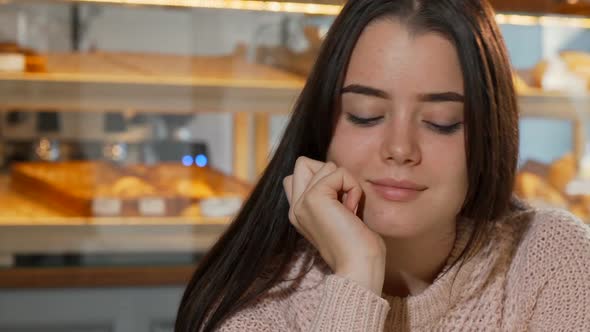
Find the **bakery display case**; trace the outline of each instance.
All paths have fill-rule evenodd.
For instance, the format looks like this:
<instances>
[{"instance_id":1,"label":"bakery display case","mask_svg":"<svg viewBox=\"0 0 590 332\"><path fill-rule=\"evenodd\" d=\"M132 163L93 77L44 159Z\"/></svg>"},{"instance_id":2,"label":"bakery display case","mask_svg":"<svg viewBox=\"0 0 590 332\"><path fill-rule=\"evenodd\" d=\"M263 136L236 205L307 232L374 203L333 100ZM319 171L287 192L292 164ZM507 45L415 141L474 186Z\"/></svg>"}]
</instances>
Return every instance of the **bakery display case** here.
<instances>
[{"instance_id":1,"label":"bakery display case","mask_svg":"<svg viewBox=\"0 0 590 332\"><path fill-rule=\"evenodd\" d=\"M138 0L86 0L82 1L28 0L0 2L0 253L1 273L40 266L47 260L65 264L63 257L76 257L74 266L92 265L92 255L142 255L154 253L188 255L187 267L195 262L195 255L206 251L225 228L240 207L264 166L317 54L324 35L342 4L338 1ZM518 90L522 119L544 119L543 129L524 129L523 151L516 192L533 203L567 208L585 220L590 220L590 190L585 193L586 179L590 179L586 133L590 108L590 14L584 1L552 7L538 3L492 1L498 9L497 19L503 29L514 65L513 79ZM547 154L545 148L528 144L527 137L541 131L551 131L552 122L568 125L559 132L561 145ZM101 266L109 266L109 260L101 260Z\"/></svg>"},{"instance_id":2,"label":"bakery display case","mask_svg":"<svg viewBox=\"0 0 590 332\"><path fill-rule=\"evenodd\" d=\"M305 36L292 33L307 16L301 13L277 13L211 8L180 8L54 1L19 1L0 4L0 287L54 287L182 285L186 282L199 258L223 232L248 195L258 174L265 165L273 143L305 79L301 72L288 70L273 63L275 50L286 50L290 37L306 42ZM217 32L233 20L246 24L248 28L226 27L227 31ZM136 31L129 31L129 19L139 25ZM298 52L282 53L294 60ZM153 26L153 17L161 21L162 26Z\"/></svg>"}]
</instances>

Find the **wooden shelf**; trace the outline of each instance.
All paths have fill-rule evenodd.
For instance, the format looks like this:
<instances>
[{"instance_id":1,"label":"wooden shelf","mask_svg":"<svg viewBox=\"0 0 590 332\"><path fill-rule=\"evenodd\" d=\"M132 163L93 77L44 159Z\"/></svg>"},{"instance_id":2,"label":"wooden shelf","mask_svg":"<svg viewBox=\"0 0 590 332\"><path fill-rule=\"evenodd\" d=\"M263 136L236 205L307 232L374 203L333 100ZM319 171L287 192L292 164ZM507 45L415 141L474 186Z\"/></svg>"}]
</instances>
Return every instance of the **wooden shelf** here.
<instances>
[{"instance_id":1,"label":"wooden shelf","mask_svg":"<svg viewBox=\"0 0 590 332\"><path fill-rule=\"evenodd\" d=\"M116 255L128 255L156 253L161 254L185 254L206 252L227 228L230 218L178 217L151 218L145 217L123 217L101 218L68 217L37 202L10 190L8 176L2 175L0 179L0 288L51 288L92 287L184 286L194 271L195 266L190 265L160 266L156 264L149 266L149 262L141 265L86 267L46 267L34 268L12 267L16 255L62 255L66 254L89 255L99 254Z\"/></svg>"},{"instance_id":2,"label":"wooden shelf","mask_svg":"<svg viewBox=\"0 0 590 332\"><path fill-rule=\"evenodd\" d=\"M153 286L183 286L187 284L196 266L155 266L153 267L83 267L49 268L22 268L0 269L0 288L61 288L84 287L130 287Z\"/></svg>"},{"instance_id":3,"label":"wooden shelf","mask_svg":"<svg viewBox=\"0 0 590 332\"><path fill-rule=\"evenodd\" d=\"M37 202L10 190L7 176L0 176L0 255L31 254L90 253L106 253L169 252L205 252L227 228L231 218L179 217L111 217L107 218L81 217L68 217Z\"/></svg>"},{"instance_id":4,"label":"wooden shelf","mask_svg":"<svg viewBox=\"0 0 590 332\"><path fill-rule=\"evenodd\" d=\"M590 115L590 94L582 95L573 95L569 96L558 93L537 92L535 93L527 93L519 95L519 104L522 117L542 117L569 120L577 120Z\"/></svg>"},{"instance_id":5,"label":"wooden shelf","mask_svg":"<svg viewBox=\"0 0 590 332\"><path fill-rule=\"evenodd\" d=\"M123 220L119 224L101 225L92 224L82 225L50 225L46 219L44 224L12 225L2 225L0 235L0 254L7 256L22 254L53 254L76 253L83 254L106 253L143 253L148 252L175 253L206 252L227 228L227 224L167 224L163 223L139 224L125 224Z\"/></svg>"},{"instance_id":6,"label":"wooden shelf","mask_svg":"<svg viewBox=\"0 0 590 332\"><path fill-rule=\"evenodd\" d=\"M305 83L305 78L270 67L245 61L242 56L234 55L215 57L197 57L153 54L107 53L69 54L47 54L47 73L0 73L0 109L57 109L65 111L106 111L131 109L147 112L200 112L204 111L219 112L288 113ZM574 119L590 110L590 95L567 96L562 94L530 89L519 97L522 115L569 119Z\"/></svg>"},{"instance_id":7,"label":"wooden shelf","mask_svg":"<svg viewBox=\"0 0 590 332\"><path fill-rule=\"evenodd\" d=\"M266 66L247 62L241 56L199 57L121 53L91 53L87 54L47 54L47 73L0 73L0 108L46 109L51 108L66 111L97 111L131 109L147 112L261 112L284 113L289 111L304 83L304 78Z\"/></svg>"},{"instance_id":8,"label":"wooden shelf","mask_svg":"<svg viewBox=\"0 0 590 332\"><path fill-rule=\"evenodd\" d=\"M256 135L260 142L269 135L268 127L260 128L260 124L267 122L271 114L286 114L290 112L305 82L303 77L267 66L246 61L244 48L237 47L235 54L215 57L201 57L155 54L120 53L84 53L45 54L47 72L37 73L0 73L0 111L15 110L35 111L48 110L79 112L96 112L127 111L167 113L224 112L233 114L234 128L234 141L244 143L235 145L234 155L256 155L258 160L264 160L268 152L266 147L252 146L250 137L253 133L249 123L251 117L256 116L256 129L265 131ZM251 171L247 160L235 158L234 175L242 179L251 180L260 170ZM244 115L239 120L237 114Z\"/></svg>"}]
</instances>

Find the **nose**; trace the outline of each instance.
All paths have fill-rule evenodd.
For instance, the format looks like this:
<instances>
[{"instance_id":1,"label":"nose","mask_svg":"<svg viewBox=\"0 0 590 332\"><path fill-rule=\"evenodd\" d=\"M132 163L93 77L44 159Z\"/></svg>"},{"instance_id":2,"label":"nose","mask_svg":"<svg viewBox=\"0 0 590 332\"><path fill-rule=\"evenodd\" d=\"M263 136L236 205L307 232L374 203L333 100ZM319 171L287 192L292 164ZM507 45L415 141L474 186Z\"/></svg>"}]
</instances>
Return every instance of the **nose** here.
<instances>
[{"instance_id":1,"label":"nose","mask_svg":"<svg viewBox=\"0 0 590 332\"><path fill-rule=\"evenodd\" d=\"M421 160L421 154L417 138L417 129L410 118L406 118L402 116L397 116L389 119L389 123L385 126L381 151L383 160L387 162L393 162L398 165L410 166L419 164Z\"/></svg>"}]
</instances>

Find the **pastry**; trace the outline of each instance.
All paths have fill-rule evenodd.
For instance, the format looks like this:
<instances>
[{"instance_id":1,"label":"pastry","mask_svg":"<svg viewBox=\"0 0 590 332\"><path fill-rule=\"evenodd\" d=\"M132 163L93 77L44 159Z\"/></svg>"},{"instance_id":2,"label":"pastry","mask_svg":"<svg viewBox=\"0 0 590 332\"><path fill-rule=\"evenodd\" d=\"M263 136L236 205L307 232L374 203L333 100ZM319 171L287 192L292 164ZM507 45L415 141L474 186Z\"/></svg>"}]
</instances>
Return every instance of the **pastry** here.
<instances>
[{"instance_id":1,"label":"pastry","mask_svg":"<svg viewBox=\"0 0 590 332\"><path fill-rule=\"evenodd\" d=\"M542 60L536 64L533 68L531 72L532 81L534 86L540 88L544 87L543 86L543 77L547 69L548 65L548 61L546 60Z\"/></svg>"},{"instance_id":2,"label":"pastry","mask_svg":"<svg viewBox=\"0 0 590 332\"><path fill-rule=\"evenodd\" d=\"M567 206L567 202L563 195L546 182L540 177L534 174L526 172L518 173L516 180L516 185L515 190L516 194L525 199L530 201L535 200L541 200L552 206L565 208Z\"/></svg>"},{"instance_id":3,"label":"pastry","mask_svg":"<svg viewBox=\"0 0 590 332\"><path fill-rule=\"evenodd\" d=\"M532 71L533 84L537 87L546 88L550 89L557 84L558 85L568 86L566 81L568 74L572 74L582 82L586 82L586 88L590 91L590 53L578 51L564 51L559 54L559 57L550 61L545 59L536 64ZM560 63L563 63L563 74L558 77L554 77L548 82L546 77L550 64L560 66ZM560 80L560 82L555 82L555 80Z\"/></svg>"},{"instance_id":4,"label":"pastry","mask_svg":"<svg viewBox=\"0 0 590 332\"><path fill-rule=\"evenodd\" d=\"M21 49L17 43L13 42L0 42L0 53L20 53Z\"/></svg>"},{"instance_id":5,"label":"pastry","mask_svg":"<svg viewBox=\"0 0 590 332\"><path fill-rule=\"evenodd\" d=\"M187 197L194 199L198 199L209 198L215 196L214 192L208 184L201 180L189 179L181 179L176 181L175 185L175 189L178 194Z\"/></svg>"},{"instance_id":6,"label":"pastry","mask_svg":"<svg viewBox=\"0 0 590 332\"><path fill-rule=\"evenodd\" d=\"M531 87L525 82L523 78L518 75L517 73L512 73L514 87L516 91L520 94L525 93L531 90Z\"/></svg>"},{"instance_id":7,"label":"pastry","mask_svg":"<svg viewBox=\"0 0 590 332\"><path fill-rule=\"evenodd\" d=\"M187 217L197 217L201 216L201 211L200 204L196 203L194 203L185 208L181 213L182 216Z\"/></svg>"},{"instance_id":8,"label":"pastry","mask_svg":"<svg viewBox=\"0 0 590 332\"><path fill-rule=\"evenodd\" d=\"M131 176L124 176L115 182L112 188L112 192L115 196L120 197L126 198L135 197L141 197L155 194L155 188L143 180L137 177Z\"/></svg>"},{"instance_id":9,"label":"pastry","mask_svg":"<svg viewBox=\"0 0 590 332\"><path fill-rule=\"evenodd\" d=\"M578 74L587 78L590 78L590 53L586 52L576 51L564 51L560 53L561 58L568 64L569 69L573 72L578 73Z\"/></svg>"},{"instance_id":10,"label":"pastry","mask_svg":"<svg viewBox=\"0 0 590 332\"><path fill-rule=\"evenodd\" d=\"M577 172L576 167L576 161L572 153L568 153L558 160L551 164L549 168L548 179L549 183L555 188L561 192L565 192L568 183L575 178Z\"/></svg>"},{"instance_id":11,"label":"pastry","mask_svg":"<svg viewBox=\"0 0 590 332\"><path fill-rule=\"evenodd\" d=\"M30 55L26 55L26 61L25 59L26 65L26 71L29 72L46 72L46 59L45 57L41 55L32 54Z\"/></svg>"},{"instance_id":12,"label":"pastry","mask_svg":"<svg viewBox=\"0 0 590 332\"><path fill-rule=\"evenodd\" d=\"M46 72L46 57L38 54L38 53L31 49L21 47L17 44L12 42L2 42L0 45L0 70L4 71L21 72L25 71L30 72Z\"/></svg>"}]
</instances>

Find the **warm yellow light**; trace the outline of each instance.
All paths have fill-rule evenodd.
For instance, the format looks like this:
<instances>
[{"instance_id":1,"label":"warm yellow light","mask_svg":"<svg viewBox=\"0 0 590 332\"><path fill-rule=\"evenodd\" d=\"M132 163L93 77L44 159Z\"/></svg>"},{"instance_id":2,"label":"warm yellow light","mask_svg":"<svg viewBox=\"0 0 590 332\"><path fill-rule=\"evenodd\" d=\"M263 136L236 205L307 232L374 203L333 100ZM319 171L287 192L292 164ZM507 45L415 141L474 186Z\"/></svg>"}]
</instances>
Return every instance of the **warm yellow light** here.
<instances>
[{"instance_id":1,"label":"warm yellow light","mask_svg":"<svg viewBox=\"0 0 590 332\"><path fill-rule=\"evenodd\" d=\"M516 15L502 14L496 14L496 22L499 24L522 25L529 26L539 25L539 17L533 16Z\"/></svg>"},{"instance_id":2,"label":"warm yellow light","mask_svg":"<svg viewBox=\"0 0 590 332\"><path fill-rule=\"evenodd\" d=\"M258 11L280 12L335 16L342 10L342 5L275 1L251 0L52 0L57 2L62 1L127 5L167 6L174 7L203 8L230 9ZM511 14L499 14L496 14L496 20L498 24L503 24L527 26L533 26L537 25L548 26L560 26L584 28L590 29L590 18L576 17L550 16L542 16ZM7 0L0 0L1 3Z\"/></svg>"},{"instance_id":3,"label":"warm yellow light","mask_svg":"<svg viewBox=\"0 0 590 332\"><path fill-rule=\"evenodd\" d=\"M590 18L575 18L567 17L547 16L544 17L540 17L540 24L546 26L562 26L573 27L586 28L590 28Z\"/></svg>"},{"instance_id":4,"label":"warm yellow light","mask_svg":"<svg viewBox=\"0 0 590 332\"><path fill-rule=\"evenodd\" d=\"M573 27L590 29L590 18L572 17L548 16L532 16L526 15L504 14L496 14L496 20L498 24L523 25L533 26L536 25L548 26L563 27Z\"/></svg>"},{"instance_id":5,"label":"warm yellow light","mask_svg":"<svg viewBox=\"0 0 590 332\"><path fill-rule=\"evenodd\" d=\"M110 4L135 5L149 5L160 6L183 7L233 9L259 11L283 12L294 13L314 14L323 15L337 15L341 9L342 5L317 4L288 2L249 0L77 0L77 2L99 3Z\"/></svg>"}]
</instances>

